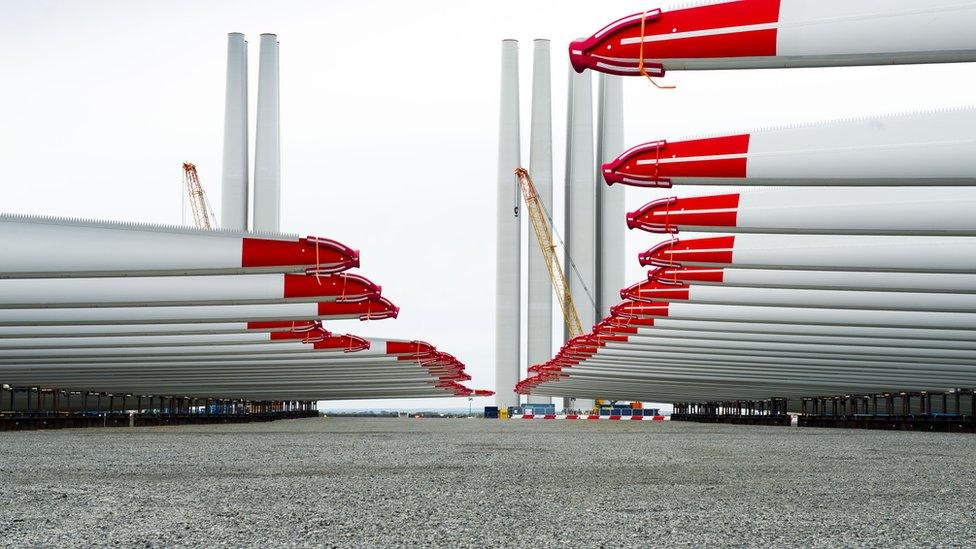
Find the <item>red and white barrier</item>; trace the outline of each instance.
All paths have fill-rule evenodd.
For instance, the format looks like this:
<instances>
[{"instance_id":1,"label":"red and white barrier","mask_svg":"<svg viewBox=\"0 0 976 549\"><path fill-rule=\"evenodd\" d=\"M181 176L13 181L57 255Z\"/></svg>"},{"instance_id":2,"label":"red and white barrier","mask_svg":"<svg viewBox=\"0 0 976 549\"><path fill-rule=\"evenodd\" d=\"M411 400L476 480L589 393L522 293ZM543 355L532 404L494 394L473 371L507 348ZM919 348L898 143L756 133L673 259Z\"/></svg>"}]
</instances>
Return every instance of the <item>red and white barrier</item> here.
<instances>
[{"instance_id":1,"label":"red and white barrier","mask_svg":"<svg viewBox=\"0 0 976 549\"><path fill-rule=\"evenodd\" d=\"M597 420L620 421L645 421L662 422L670 419L670 416L633 416L611 415L585 414L565 414L523 415L517 414L512 416L508 419L530 419L553 420Z\"/></svg>"}]
</instances>

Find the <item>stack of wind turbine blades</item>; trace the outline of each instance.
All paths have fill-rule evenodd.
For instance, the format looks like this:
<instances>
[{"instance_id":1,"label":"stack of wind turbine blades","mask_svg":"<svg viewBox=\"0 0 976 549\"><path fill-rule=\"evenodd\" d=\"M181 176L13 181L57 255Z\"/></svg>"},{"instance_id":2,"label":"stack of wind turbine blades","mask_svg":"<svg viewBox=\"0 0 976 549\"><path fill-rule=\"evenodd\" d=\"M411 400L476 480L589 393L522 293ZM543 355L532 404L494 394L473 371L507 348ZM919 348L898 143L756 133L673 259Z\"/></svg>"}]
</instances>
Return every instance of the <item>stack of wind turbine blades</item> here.
<instances>
[{"instance_id":1,"label":"stack of wind turbine blades","mask_svg":"<svg viewBox=\"0 0 976 549\"><path fill-rule=\"evenodd\" d=\"M641 187L670 187L674 185L799 186L947 186L976 184L976 138L970 130L976 123L976 107L961 108L835 121L684 140L654 141L633 147L602 166L603 179L610 185L617 183ZM875 190L875 194L885 194L888 190Z\"/></svg>"},{"instance_id":2,"label":"stack of wind turbine blades","mask_svg":"<svg viewBox=\"0 0 976 549\"><path fill-rule=\"evenodd\" d=\"M844 365L843 361L848 361L852 366L860 364L915 364L914 369L927 372L931 364L970 368L974 365L974 350L966 347L966 341L958 341L960 348L948 348L931 341L921 343L935 346L917 346L908 348L900 344L894 345L888 340L877 338L849 338L857 343L840 343L837 338L821 338L818 343L800 342L794 337L777 341L759 341L755 338L732 339L712 338L710 333L685 331L676 336L669 336L667 331L647 330L630 335L596 336L606 346L599 351L612 356L614 350L624 353L635 352L631 357L687 358L706 355L725 356L726 361L746 356L750 359L772 361L778 358L791 358L788 368L798 365L790 362L794 359L810 364ZM959 373L959 367L952 372Z\"/></svg>"},{"instance_id":3,"label":"stack of wind turbine blades","mask_svg":"<svg viewBox=\"0 0 976 549\"><path fill-rule=\"evenodd\" d=\"M876 356L858 356L840 359L837 355L792 353L786 356L765 354L745 347L735 353L726 348L663 348L655 342L642 352L640 343L621 343L617 337L598 338L566 348L551 362L534 368L538 373L523 382L523 388L535 394L568 394L589 395L594 390L606 391L607 397L638 398L650 400L692 401L704 399L764 399L773 396L795 397L813 394L843 394L897 390L907 386L925 390L943 390L946 385L959 381L973 383L976 369L961 365L961 361L941 358L894 360Z\"/></svg>"},{"instance_id":4,"label":"stack of wind turbine blades","mask_svg":"<svg viewBox=\"0 0 976 549\"><path fill-rule=\"evenodd\" d=\"M976 39L971 32L971 23L976 17L976 3L971 0L932 0L921 4L907 0L846 2L838 0L707 0L689 6L665 10L655 9L622 18L606 26L588 39L571 42L569 49L571 63L577 72L589 69L610 74L629 76L661 76L668 70L783 68L961 62L976 61Z\"/></svg>"},{"instance_id":5,"label":"stack of wind turbine blades","mask_svg":"<svg viewBox=\"0 0 976 549\"><path fill-rule=\"evenodd\" d=\"M742 323L694 321L661 322L647 327L603 326L598 333L624 337L619 340L652 340L674 346L709 348L721 346L762 349L785 349L784 345L796 345L795 351L821 351L834 349L855 354L869 354L881 351L900 356L916 355L967 356L969 352L976 351L976 347L970 338L976 334L935 331L884 329L858 331L836 330L824 330L820 333L783 330L775 331L772 326L756 323ZM967 352L960 354L956 350Z\"/></svg>"},{"instance_id":6,"label":"stack of wind turbine blades","mask_svg":"<svg viewBox=\"0 0 976 549\"><path fill-rule=\"evenodd\" d=\"M939 391L976 384L976 347L971 343L976 335L970 274L910 271L896 274L891 283L876 282L880 273L680 266L652 270L648 280L621 291L628 300L613 308L611 316L596 326L590 336L569 342L551 362L533 367L535 373L521 383L518 391L534 394L668 401L761 400L774 396L794 399L820 394L878 394L886 391L915 390ZM900 291L888 290L893 283Z\"/></svg>"},{"instance_id":7,"label":"stack of wind turbine blades","mask_svg":"<svg viewBox=\"0 0 976 549\"><path fill-rule=\"evenodd\" d=\"M664 196L627 215L627 226L654 233L703 232L733 233L703 238L669 238L639 255L640 265L653 267L646 278L620 291L623 299L590 333L569 340L549 362L534 365L516 390L526 394L663 401L756 400L911 390L939 391L976 386L976 140L971 133L976 108L962 108L843 120L684 139L651 141L629 149L601 167L605 183L654 188L689 184L737 187L734 192L701 196ZM902 0L887 2L815 2L811 0L708 0L693 5L636 14L613 22L588 39L571 43L569 54L574 68L627 76L662 76L666 70L775 68L976 61L976 38L967 30L976 20L976 1L935 0L922 6Z\"/></svg>"},{"instance_id":8,"label":"stack of wind turbine blades","mask_svg":"<svg viewBox=\"0 0 976 549\"><path fill-rule=\"evenodd\" d=\"M680 302L624 302L614 308L610 317L593 334L568 342L552 362L534 368L539 374L520 388L538 393L546 382L547 390L571 390L568 378L584 384L577 387L611 387L618 391L629 382L633 386L628 398L648 395L660 389L658 382L665 381L674 389L679 382L722 382L723 398L758 398L750 390L760 383L778 387L761 398L775 395L823 394L827 390L842 393L898 390L904 387L944 390L976 383L976 355L966 345L976 331L976 315L971 313L931 313L917 311L864 310L864 309L799 308L790 306L731 306ZM916 332L913 335L939 336L954 343L943 345L943 339L922 340L930 345L908 348L876 336L899 328ZM796 338L811 327L851 328ZM726 334L730 323L740 323L738 337L712 337L715 333ZM778 341L769 341L769 325L783 327ZM656 392L657 400L666 397L684 401L684 393ZM684 324L669 331L657 321L683 320ZM652 320L643 326L627 326L626 320ZM939 331L919 335L920 326ZM626 322L619 329L612 326L618 318ZM752 324L752 341L743 336ZM858 330L876 330L875 337Z\"/></svg>"},{"instance_id":9,"label":"stack of wind turbine blades","mask_svg":"<svg viewBox=\"0 0 976 549\"><path fill-rule=\"evenodd\" d=\"M186 360L174 355L172 360L162 360L160 353L150 357L129 356L118 360L101 359L90 362L67 361L51 357L25 364L21 361L4 359L0 362L0 375L17 382L24 378L60 386L108 391L178 394L238 398L263 398L271 392L281 398L338 398L368 398L376 396L450 396L475 393L458 382L470 379L457 359L423 342L373 339L367 340L353 336L337 336L326 332L317 334L315 348L325 352L318 358L264 360L264 355L254 351L203 360Z\"/></svg>"},{"instance_id":10,"label":"stack of wind turbine blades","mask_svg":"<svg viewBox=\"0 0 976 549\"><path fill-rule=\"evenodd\" d=\"M321 320L396 318L399 308L382 296L380 286L357 274L341 272L359 265L359 252L325 238L135 225L121 223L8 216L0 216L0 235L12 244L0 260L0 381L16 386L44 386L93 391L261 399L378 398L382 397L484 395L460 384L470 379L459 360L424 343L367 339L328 332L321 326Z\"/></svg>"}]
</instances>

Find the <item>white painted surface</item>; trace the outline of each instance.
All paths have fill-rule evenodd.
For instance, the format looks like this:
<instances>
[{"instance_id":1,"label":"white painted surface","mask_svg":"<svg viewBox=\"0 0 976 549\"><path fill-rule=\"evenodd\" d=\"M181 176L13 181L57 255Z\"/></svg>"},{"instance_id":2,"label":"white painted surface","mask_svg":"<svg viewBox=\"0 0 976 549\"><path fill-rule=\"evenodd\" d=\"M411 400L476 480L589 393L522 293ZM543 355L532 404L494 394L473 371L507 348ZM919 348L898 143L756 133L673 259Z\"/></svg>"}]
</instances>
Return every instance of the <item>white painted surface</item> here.
<instances>
[{"instance_id":1,"label":"white painted surface","mask_svg":"<svg viewBox=\"0 0 976 549\"><path fill-rule=\"evenodd\" d=\"M229 33L228 40L223 144L223 167L221 189L221 228L236 230L248 230L249 139L248 141L247 42L242 33Z\"/></svg>"},{"instance_id":2,"label":"white painted surface","mask_svg":"<svg viewBox=\"0 0 976 549\"><path fill-rule=\"evenodd\" d=\"M647 352L710 353L732 352L739 353L745 352L759 356L793 356L810 355L814 357L864 359L864 357L883 356L885 360L906 361L912 362L916 359L949 359L967 361L971 365L976 357L976 350L967 349L917 348L894 347L882 345L858 344L854 345L787 342L721 341L706 339L676 338L654 337L655 338L632 339L625 343L608 343L606 350L625 352L628 356L632 356L631 351ZM643 354L634 356L651 356Z\"/></svg>"},{"instance_id":3,"label":"white painted surface","mask_svg":"<svg viewBox=\"0 0 976 549\"><path fill-rule=\"evenodd\" d=\"M553 209L553 170L550 44L549 40L537 39L534 44L529 172L545 211L552 215ZM527 366L546 361L552 356L553 292L551 281L535 234L530 225L528 232L527 255L527 314L526 318ZM528 402L541 404L552 402L548 397L529 396Z\"/></svg>"},{"instance_id":4,"label":"white painted surface","mask_svg":"<svg viewBox=\"0 0 976 549\"><path fill-rule=\"evenodd\" d=\"M5 309L0 309L0 324L6 325L29 324L48 324L52 325L84 323L98 323L113 324L118 323L159 322L163 323L200 322L301 320L315 319L319 317L316 303L288 303L286 304L240 305L182 306L158 307L110 307L85 309L81 308Z\"/></svg>"},{"instance_id":5,"label":"white painted surface","mask_svg":"<svg viewBox=\"0 0 976 549\"><path fill-rule=\"evenodd\" d=\"M271 343L239 344L214 344L167 346L100 348L87 348L75 347L44 349L0 349L0 360L17 358L27 364L34 360L40 361L47 359L70 357L74 358L121 357L142 356L151 359L180 355L198 356L219 355L247 355L272 356L277 353L301 353L318 352L310 345L296 340Z\"/></svg>"},{"instance_id":6,"label":"white painted surface","mask_svg":"<svg viewBox=\"0 0 976 549\"><path fill-rule=\"evenodd\" d=\"M815 288L832 289L906 291L923 291L969 293L976 292L976 275L970 274L940 273L886 273L882 276L874 272L852 271L816 271L725 268L722 283L727 286L743 286ZM712 284L707 282L694 282L698 285Z\"/></svg>"},{"instance_id":7,"label":"white painted surface","mask_svg":"<svg viewBox=\"0 0 976 549\"><path fill-rule=\"evenodd\" d=\"M598 281L598 313L600 317L607 315L611 306L619 301L619 289L625 285L625 262L626 211L625 200L626 185L609 186L604 184L599 168L602 163L613 160L624 148L624 127L623 84L622 77L600 74L598 78L597 145L597 163L596 186L598 202L598 243L597 247Z\"/></svg>"},{"instance_id":8,"label":"white painted surface","mask_svg":"<svg viewBox=\"0 0 976 549\"><path fill-rule=\"evenodd\" d=\"M964 108L903 115L873 117L850 121L832 122L766 131L755 131L750 134L747 167L747 178L803 180L902 179L961 179L972 182L976 177L976 137L971 130L976 124L976 109Z\"/></svg>"},{"instance_id":9,"label":"white painted surface","mask_svg":"<svg viewBox=\"0 0 976 549\"><path fill-rule=\"evenodd\" d=\"M976 236L976 191L960 187L928 187L922 192L907 187L858 187L854 188L835 188L827 192L821 189L796 188L777 190L743 190L740 195L736 224L736 231L746 231L796 233L924 235Z\"/></svg>"},{"instance_id":10,"label":"white painted surface","mask_svg":"<svg viewBox=\"0 0 976 549\"><path fill-rule=\"evenodd\" d=\"M750 306L715 305L673 302L669 304L668 313L669 318L757 322L778 322L804 324L824 324L878 326L917 327L921 328L968 329L976 329L976 313L923 312L913 311L887 311L852 309L801 308Z\"/></svg>"},{"instance_id":11,"label":"white painted surface","mask_svg":"<svg viewBox=\"0 0 976 549\"><path fill-rule=\"evenodd\" d=\"M716 343L726 342L787 343L833 345L863 345L894 348L907 347L922 349L951 349L976 350L976 341L969 339L928 339L903 337L898 329L874 329L873 333L886 333L887 337L869 336L846 332L827 333L826 335L806 333L776 333L744 323L739 323L739 331L710 331L708 322L698 322L699 329L671 329L662 327L642 328L635 334L628 335L628 341L636 343L656 341L660 338L679 340L710 341Z\"/></svg>"},{"instance_id":12,"label":"white painted surface","mask_svg":"<svg viewBox=\"0 0 976 549\"><path fill-rule=\"evenodd\" d=\"M733 264L741 266L773 266L823 269L897 271L937 271L967 273L976 273L976 238L962 237L901 237L867 236L793 235L743 235L735 235Z\"/></svg>"},{"instance_id":13,"label":"white painted surface","mask_svg":"<svg viewBox=\"0 0 976 549\"><path fill-rule=\"evenodd\" d=\"M284 296L284 274L255 274L245 275L167 277L38 278L20 279L0 279L0 308L38 307L113 306L136 306L158 304L177 304L196 305L206 303L233 302L239 303L281 301ZM336 297L314 298L315 301L333 301Z\"/></svg>"},{"instance_id":14,"label":"white painted surface","mask_svg":"<svg viewBox=\"0 0 976 549\"><path fill-rule=\"evenodd\" d=\"M519 379L520 345L520 217L515 216L514 211L518 204L519 196L514 171L520 164L519 86L518 79L518 42L506 39L502 44L501 69L501 88L498 149L496 232L496 266L495 333L495 403L500 407L518 405L518 397L513 390Z\"/></svg>"},{"instance_id":15,"label":"white painted surface","mask_svg":"<svg viewBox=\"0 0 976 549\"><path fill-rule=\"evenodd\" d=\"M655 328L691 331L707 331L711 333L727 333L733 336L740 333L769 334L780 335L874 337L888 338L925 339L940 341L973 341L976 337L976 332L968 329L951 329L913 328L882 326L865 326L834 324L790 324L766 322L761 320L747 321L720 320L716 321L667 318L654 319ZM639 334L654 328L641 328Z\"/></svg>"},{"instance_id":16,"label":"white painted surface","mask_svg":"<svg viewBox=\"0 0 976 549\"><path fill-rule=\"evenodd\" d=\"M50 326L0 326L0 338L30 338L34 339L69 336L133 336L167 334L188 334L192 335L212 333L228 334L248 331L246 322L206 323L194 323L120 324L106 325L73 325L69 324Z\"/></svg>"},{"instance_id":17,"label":"white painted surface","mask_svg":"<svg viewBox=\"0 0 976 549\"><path fill-rule=\"evenodd\" d=\"M209 270L230 272L241 270L242 242L240 237L219 234L187 233L117 228L76 226L0 220L0 239L4 244L4 253L0 254L0 272L8 275L25 275L73 271L76 276L95 273L153 272L177 270Z\"/></svg>"},{"instance_id":18,"label":"white painted surface","mask_svg":"<svg viewBox=\"0 0 976 549\"><path fill-rule=\"evenodd\" d=\"M597 216L594 145L593 140L593 108L591 71L577 74L570 68L571 92L569 129L570 133L567 149L571 153L566 181L566 195L565 216L566 221L565 242L567 247L566 276L584 329L595 323L596 275L597 269L596 260Z\"/></svg>"},{"instance_id":19,"label":"white painted surface","mask_svg":"<svg viewBox=\"0 0 976 549\"><path fill-rule=\"evenodd\" d=\"M976 49L976 40L971 28L976 19L976 3L971 0L927 0L923 2L912 0L859 0L855 2L843 0L783 0L781 4L777 37L777 55L782 56L823 56L865 54L900 54L914 52L947 52Z\"/></svg>"},{"instance_id":20,"label":"white painted surface","mask_svg":"<svg viewBox=\"0 0 976 549\"><path fill-rule=\"evenodd\" d=\"M905 310L932 311L976 312L976 295L968 294L830 290L822 289L796 289L692 285L689 289L690 301L702 303L755 305L772 306Z\"/></svg>"},{"instance_id":21,"label":"white painted surface","mask_svg":"<svg viewBox=\"0 0 976 549\"><path fill-rule=\"evenodd\" d=\"M83 347L139 347L212 344L226 345L271 342L270 334L266 332L246 332L242 333L204 333L192 335L161 335L123 336L31 337L0 337L0 349L37 349Z\"/></svg>"},{"instance_id":22,"label":"white painted surface","mask_svg":"<svg viewBox=\"0 0 976 549\"><path fill-rule=\"evenodd\" d=\"M281 166L280 149L279 67L278 44L276 34L261 34L255 144L254 177L254 202L253 225L255 231L278 232L280 224L280 170Z\"/></svg>"}]
</instances>

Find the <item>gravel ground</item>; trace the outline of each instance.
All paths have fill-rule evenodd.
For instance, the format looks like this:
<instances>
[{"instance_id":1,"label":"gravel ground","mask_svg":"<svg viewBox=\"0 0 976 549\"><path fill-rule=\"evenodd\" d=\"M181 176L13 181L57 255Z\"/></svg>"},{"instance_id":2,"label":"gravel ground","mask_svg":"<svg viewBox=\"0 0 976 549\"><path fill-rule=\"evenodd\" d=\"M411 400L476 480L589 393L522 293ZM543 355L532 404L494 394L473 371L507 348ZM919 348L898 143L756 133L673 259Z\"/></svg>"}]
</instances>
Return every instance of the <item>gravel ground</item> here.
<instances>
[{"instance_id":1,"label":"gravel ground","mask_svg":"<svg viewBox=\"0 0 976 549\"><path fill-rule=\"evenodd\" d=\"M0 434L0 546L258 546L307 545L344 546L641 546L867 546L972 545L975 539L976 437L967 435L663 423L329 418L246 425L74 430Z\"/></svg>"}]
</instances>

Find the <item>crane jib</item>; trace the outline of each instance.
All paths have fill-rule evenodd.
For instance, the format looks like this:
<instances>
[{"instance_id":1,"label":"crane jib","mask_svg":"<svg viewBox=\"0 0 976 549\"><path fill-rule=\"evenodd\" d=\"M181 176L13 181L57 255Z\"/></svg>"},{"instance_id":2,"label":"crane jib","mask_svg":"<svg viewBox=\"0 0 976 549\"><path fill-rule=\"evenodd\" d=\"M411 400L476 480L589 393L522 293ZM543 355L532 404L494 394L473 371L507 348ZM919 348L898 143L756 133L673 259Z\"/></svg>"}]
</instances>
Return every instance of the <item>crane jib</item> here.
<instances>
[{"instance_id":1,"label":"crane jib","mask_svg":"<svg viewBox=\"0 0 976 549\"><path fill-rule=\"evenodd\" d=\"M554 291L559 302L570 337L576 337L583 334L583 328L564 273L559 263L555 250L550 229L546 222L538 196L527 170L518 167L515 171L533 229L543 257Z\"/></svg>"}]
</instances>

